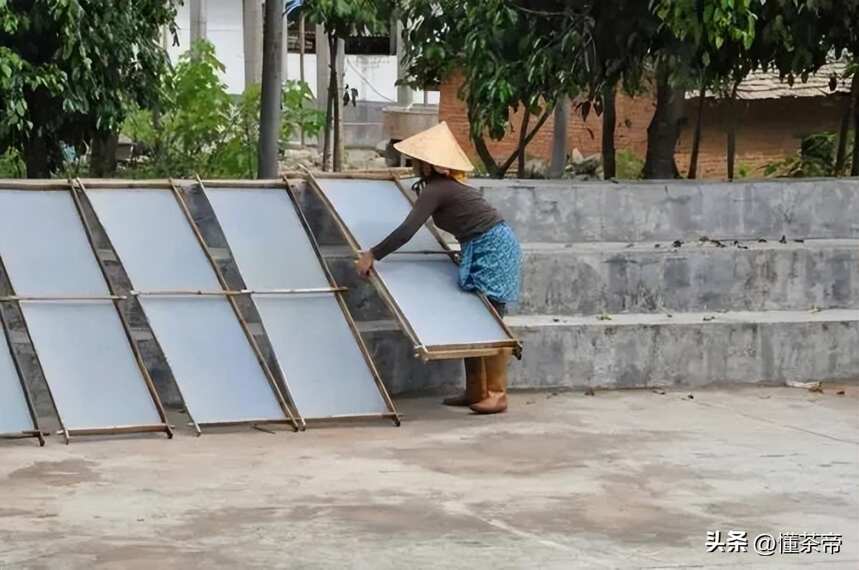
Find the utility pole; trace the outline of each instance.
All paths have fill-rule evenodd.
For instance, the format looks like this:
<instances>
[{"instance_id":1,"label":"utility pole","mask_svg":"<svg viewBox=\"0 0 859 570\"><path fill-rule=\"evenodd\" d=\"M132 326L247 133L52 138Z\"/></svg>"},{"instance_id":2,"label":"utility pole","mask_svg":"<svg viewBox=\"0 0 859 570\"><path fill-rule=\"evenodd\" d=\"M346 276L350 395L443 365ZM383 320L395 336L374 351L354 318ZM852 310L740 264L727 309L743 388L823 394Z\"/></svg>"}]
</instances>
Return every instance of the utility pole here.
<instances>
[{"instance_id":1,"label":"utility pole","mask_svg":"<svg viewBox=\"0 0 859 570\"><path fill-rule=\"evenodd\" d=\"M258 178L276 178L279 174L278 159L281 103L283 19L283 0L266 0L263 40L263 60L258 173Z\"/></svg>"},{"instance_id":2,"label":"utility pole","mask_svg":"<svg viewBox=\"0 0 859 570\"><path fill-rule=\"evenodd\" d=\"M244 72L245 90L252 85L260 83L262 74L263 9L261 0L242 0L243 6L243 28Z\"/></svg>"},{"instance_id":3,"label":"utility pole","mask_svg":"<svg viewBox=\"0 0 859 570\"><path fill-rule=\"evenodd\" d=\"M192 44L198 40L207 38L207 0L190 0L190 40Z\"/></svg>"}]
</instances>

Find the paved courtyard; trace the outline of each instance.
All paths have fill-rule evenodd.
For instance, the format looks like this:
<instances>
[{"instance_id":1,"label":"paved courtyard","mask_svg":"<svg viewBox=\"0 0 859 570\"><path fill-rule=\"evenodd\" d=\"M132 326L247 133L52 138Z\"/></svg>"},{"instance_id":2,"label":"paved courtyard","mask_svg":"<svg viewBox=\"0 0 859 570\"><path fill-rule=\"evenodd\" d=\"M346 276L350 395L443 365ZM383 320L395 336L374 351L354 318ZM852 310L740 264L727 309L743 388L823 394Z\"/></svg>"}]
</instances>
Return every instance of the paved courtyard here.
<instances>
[{"instance_id":1,"label":"paved courtyard","mask_svg":"<svg viewBox=\"0 0 859 570\"><path fill-rule=\"evenodd\" d=\"M511 414L478 418L463 410L441 407L435 398L399 399L406 420L400 429L382 422L319 427L300 434L243 429L212 433L196 439L183 428L172 442L157 436L105 439L79 438L67 447L55 436L43 450L26 440L0 442L0 569L26 568L147 569L230 568L723 568L859 568L859 385L846 385L816 393L790 388L741 388L660 393L647 390L595 393L518 393L513 396ZM757 555L754 551L755 536L784 533L843 534L841 553ZM749 552L706 552L707 531L721 531L723 541L731 529L748 532Z\"/></svg>"}]
</instances>

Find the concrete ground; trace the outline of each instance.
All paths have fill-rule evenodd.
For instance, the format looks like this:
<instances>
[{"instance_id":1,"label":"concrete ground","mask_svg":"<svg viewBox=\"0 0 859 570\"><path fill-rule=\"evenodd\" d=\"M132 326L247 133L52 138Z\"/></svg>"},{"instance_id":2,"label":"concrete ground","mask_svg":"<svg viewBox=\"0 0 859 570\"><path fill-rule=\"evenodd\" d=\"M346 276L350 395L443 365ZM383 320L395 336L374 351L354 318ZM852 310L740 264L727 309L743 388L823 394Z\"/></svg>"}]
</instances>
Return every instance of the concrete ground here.
<instances>
[{"instance_id":1,"label":"concrete ground","mask_svg":"<svg viewBox=\"0 0 859 570\"><path fill-rule=\"evenodd\" d=\"M788 388L744 388L694 391L637 391L582 393L520 393L513 396L511 414L481 418L437 405L436 399L402 399L397 402L406 417L401 429L382 422L319 427L300 434L239 429L195 437L183 429L172 442L158 436L106 439L78 438L67 448L55 436L43 450L28 440L0 441L0 569L27 568L147 569L228 568L714 568L859 567L859 386L849 384L843 397L827 386L823 394ZM705 552L707 530L746 530L752 540L761 533L836 533L844 536L840 554L773 554Z\"/></svg>"}]
</instances>

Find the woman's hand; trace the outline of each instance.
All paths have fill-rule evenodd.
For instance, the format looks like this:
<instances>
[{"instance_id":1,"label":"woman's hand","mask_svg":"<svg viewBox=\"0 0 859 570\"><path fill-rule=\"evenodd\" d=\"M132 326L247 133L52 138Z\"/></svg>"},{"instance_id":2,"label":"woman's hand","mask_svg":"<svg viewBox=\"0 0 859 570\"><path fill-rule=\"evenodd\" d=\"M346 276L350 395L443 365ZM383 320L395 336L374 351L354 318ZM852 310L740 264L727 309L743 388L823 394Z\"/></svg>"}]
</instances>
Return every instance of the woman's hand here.
<instances>
[{"instance_id":1,"label":"woman's hand","mask_svg":"<svg viewBox=\"0 0 859 570\"><path fill-rule=\"evenodd\" d=\"M358 260L355 264L359 275L365 278L369 277L370 272L373 266L375 260L371 251L366 251L361 254Z\"/></svg>"}]
</instances>

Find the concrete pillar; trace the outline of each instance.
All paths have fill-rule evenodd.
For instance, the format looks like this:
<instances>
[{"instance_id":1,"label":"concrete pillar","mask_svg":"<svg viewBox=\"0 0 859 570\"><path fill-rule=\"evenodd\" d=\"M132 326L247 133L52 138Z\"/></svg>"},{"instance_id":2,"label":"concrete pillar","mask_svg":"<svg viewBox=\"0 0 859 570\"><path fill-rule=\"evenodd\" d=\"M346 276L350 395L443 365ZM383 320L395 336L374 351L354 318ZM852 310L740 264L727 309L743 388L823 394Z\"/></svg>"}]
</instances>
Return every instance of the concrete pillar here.
<instances>
[{"instance_id":1,"label":"concrete pillar","mask_svg":"<svg viewBox=\"0 0 859 570\"><path fill-rule=\"evenodd\" d=\"M282 43L282 79L285 83L289 79L288 74L289 33L289 20L288 15L284 12L282 27L283 32Z\"/></svg>"},{"instance_id":2,"label":"concrete pillar","mask_svg":"<svg viewBox=\"0 0 859 570\"><path fill-rule=\"evenodd\" d=\"M190 40L192 44L196 41L207 37L207 0L190 0Z\"/></svg>"},{"instance_id":3,"label":"concrete pillar","mask_svg":"<svg viewBox=\"0 0 859 570\"><path fill-rule=\"evenodd\" d=\"M403 38L403 25L400 19L396 18L391 28L396 33L396 51L398 63L397 74L397 81L407 78L406 68L403 62L406 44ZM397 102L399 106L410 106L414 101L414 92L410 87L403 85L398 85L397 90Z\"/></svg>"},{"instance_id":4,"label":"concrete pillar","mask_svg":"<svg viewBox=\"0 0 859 570\"><path fill-rule=\"evenodd\" d=\"M261 0L242 0L243 6L242 21L245 89L254 84L260 83L262 75L262 51L263 19L262 4Z\"/></svg>"}]
</instances>

